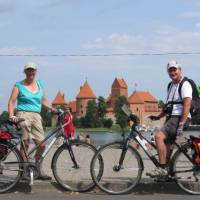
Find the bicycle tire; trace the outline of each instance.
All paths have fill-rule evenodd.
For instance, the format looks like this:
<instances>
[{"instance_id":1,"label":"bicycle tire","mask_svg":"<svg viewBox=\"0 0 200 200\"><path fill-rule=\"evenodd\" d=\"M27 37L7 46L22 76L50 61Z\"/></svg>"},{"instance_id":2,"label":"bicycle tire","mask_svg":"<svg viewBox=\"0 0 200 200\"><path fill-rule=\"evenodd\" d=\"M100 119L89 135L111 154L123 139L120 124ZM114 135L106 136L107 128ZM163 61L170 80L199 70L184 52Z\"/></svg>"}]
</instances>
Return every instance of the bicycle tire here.
<instances>
[{"instance_id":1,"label":"bicycle tire","mask_svg":"<svg viewBox=\"0 0 200 200\"><path fill-rule=\"evenodd\" d=\"M109 194L125 194L131 192L141 179L143 168L143 162L140 155L139 154L133 147L129 146L128 147L121 169L118 171L115 170L115 166L117 166L122 152L123 142L114 142L105 145L100 148L96 153L93 158L91 164L91 173L93 180L100 190L101 190ZM103 160L103 165L99 166L96 162L100 156ZM133 173L136 172L135 174Z\"/></svg>"},{"instance_id":2,"label":"bicycle tire","mask_svg":"<svg viewBox=\"0 0 200 200\"><path fill-rule=\"evenodd\" d=\"M23 173L23 169L21 164L22 160L21 154L20 153L17 148L10 143L5 141L0 141L0 145L3 145L7 149L7 153L5 155L1 156L0 163L0 193L3 193L8 191L15 187L19 181Z\"/></svg>"},{"instance_id":3,"label":"bicycle tire","mask_svg":"<svg viewBox=\"0 0 200 200\"><path fill-rule=\"evenodd\" d=\"M92 145L85 142L79 141L71 141L71 146L76 160L79 166L79 169L75 168L69 153L67 144L64 143L61 147L58 148L53 157L52 162L52 170L55 178L58 184L63 188L67 190L78 192L84 192L92 189L95 185L91 177L90 170L90 163L96 151L96 148Z\"/></svg>"},{"instance_id":4,"label":"bicycle tire","mask_svg":"<svg viewBox=\"0 0 200 200\"><path fill-rule=\"evenodd\" d=\"M197 165L192 162L183 154L181 150L177 150L174 155L171 162L171 172L170 172L174 177L177 184L182 190L190 194L200 194L200 165ZM182 147L181 148L185 151L186 151L188 155L192 158L193 151L190 146L190 144L186 144Z\"/></svg>"}]
</instances>

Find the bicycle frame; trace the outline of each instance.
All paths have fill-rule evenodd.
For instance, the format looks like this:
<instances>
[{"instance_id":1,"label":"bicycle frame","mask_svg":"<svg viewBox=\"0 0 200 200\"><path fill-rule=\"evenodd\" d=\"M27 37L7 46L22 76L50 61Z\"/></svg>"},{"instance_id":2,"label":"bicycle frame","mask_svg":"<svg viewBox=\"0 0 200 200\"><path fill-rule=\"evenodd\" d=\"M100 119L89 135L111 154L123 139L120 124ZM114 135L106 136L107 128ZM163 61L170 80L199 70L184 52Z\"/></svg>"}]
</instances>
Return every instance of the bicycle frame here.
<instances>
[{"instance_id":1,"label":"bicycle frame","mask_svg":"<svg viewBox=\"0 0 200 200\"><path fill-rule=\"evenodd\" d=\"M49 144L45 149L40 158L40 161L44 159L47 154L58 138L59 137L63 135L64 135L63 132L62 127L60 127L58 128L51 133L46 136L40 143L35 146L28 152L26 151L25 146L23 140L21 142L23 147L22 148L25 154L27 161L31 158L32 154L39 149L42 145L46 143L47 140L52 137L52 139L51 139Z\"/></svg>"},{"instance_id":2,"label":"bicycle frame","mask_svg":"<svg viewBox=\"0 0 200 200\"><path fill-rule=\"evenodd\" d=\"M135 126L133 126L131 131L128 137L124 142L122 149L122 153L120 157L119 162L118 170L119 170L123 163L123 161L131 139L132 139L138 143L141 148L142 148L145 153L153 163L156 167L159 167L159 162L157 158L149 151L146 145L146 144L150 145L155 149L156 149L156 145L155 144L151 142L138 131L136 130ZM192 159L187 153L183 147L184 146L179 145L178 143L174 142L173 144L186 156L191 163L193 163L193 161Z\"/></svg>"},{"instance_id":3,"label":"bicycle frame","mask_svg":"<svg viewBox=\"0 0 200 200\"><path fill-rule=\"evenodd\" d=\"M66 122L65 124L61 124L61 122L59 122L59 127L55 129L52 133L48 134L40 143L36 145L28 152L26 150L25 145L22 139L21 139L16 143L13 145L15 146L19 145L21 142L22 148L22 149L26 158L26 161L23 161L21 162L22 164L31 163L30 160L33 157L31 157L42 145L46 143L46 141L50 139L52 137L48 146L47 146L42 154L39 159L39 162L43 160L50 150L55 143L57 139L61 136L64 138L67 145L67 146L71 146L69 144L70 142L66 137L64 133L64 127L66 126ZM76 166L77 166L72 150L73 149L69 149L71 158Z\"/></svg>"}]
</instances>

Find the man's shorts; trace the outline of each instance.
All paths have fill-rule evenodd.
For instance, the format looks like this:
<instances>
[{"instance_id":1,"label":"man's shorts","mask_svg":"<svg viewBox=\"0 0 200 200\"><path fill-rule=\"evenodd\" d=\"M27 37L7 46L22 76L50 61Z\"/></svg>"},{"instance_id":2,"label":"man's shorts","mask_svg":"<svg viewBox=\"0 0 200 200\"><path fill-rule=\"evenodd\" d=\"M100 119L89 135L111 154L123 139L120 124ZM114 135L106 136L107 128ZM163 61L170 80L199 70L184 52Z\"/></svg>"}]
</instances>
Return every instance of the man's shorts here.
<instances>
[{"instance_id":1,"label":"man's shorts","mask_svg":"<svg viewBox=\"0 0 200 200\"><path fill-rule=\"evenodd\" d=\"M21 111L17 111L16 117L17 115L17 117L25 119L26 120L20 123L22 130L22 140L27 140L31 138L36 140L41 141L44 139L44 132L42 124L42 119L40 114L39 113L31 112Z\"/></svg>"},{"instance_id":2,"label":"man's shorts","mask_svg":"<svg viewBox=\"0 0 200 200\"><path fill-rule=\"evenodd\" d=\"M161 129L161 130L166 136L166 143L173 143L175 141L177 134L177 128L178 128L181 116L169 116L171 117L167 118L164 125ZM190 123L190 120L189 117L184 125L184 130L188 127Z\"/></svg>"}]
</instances>

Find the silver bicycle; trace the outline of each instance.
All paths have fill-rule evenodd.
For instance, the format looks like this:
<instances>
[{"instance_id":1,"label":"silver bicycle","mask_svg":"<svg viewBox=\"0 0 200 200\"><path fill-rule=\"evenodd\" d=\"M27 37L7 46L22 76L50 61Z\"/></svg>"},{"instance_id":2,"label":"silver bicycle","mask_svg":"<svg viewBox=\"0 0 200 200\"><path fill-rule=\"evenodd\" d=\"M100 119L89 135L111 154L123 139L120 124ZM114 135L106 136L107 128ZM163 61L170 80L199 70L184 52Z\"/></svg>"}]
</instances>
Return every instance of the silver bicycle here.
<instances>
[{"instance_id":1,"label":"silver bicycle","mask_svg":"<svg viewBox=\"0 0 200 200\"><path fill-rule=\"evenodd\" d=\"M10 190L15 187L22 177L28 180L30 185L34 184L33 183L34 179L37 179L38 173L38 169L34 160L34 155L37 149L44 143L48 141L48 145L43 153L40 158L40 162L44 159L57 140L60 140L60 137L64 141L62 145L56 150L52 159L51 164L52 171L56 181L61 187L67 190L83 192L92 189L94 185L93 181L90 174L90 162L96 151L96 149L93 145L77 140L71 140L71 138L66 138L64 132L64 128L65 124L62 123L63 116L65 113L61 110L57 111L59 126L56 130L51 133L38 145L34 147L28 152L26 152L23 142L20 138L15 139L11 133L0 132L0 193ZM23 149L26 156L26 160L23 160L19 150L18 149L18 144L21 144ZM19 126L19 123L13 125Z\"/></svg>"}]
</instances>

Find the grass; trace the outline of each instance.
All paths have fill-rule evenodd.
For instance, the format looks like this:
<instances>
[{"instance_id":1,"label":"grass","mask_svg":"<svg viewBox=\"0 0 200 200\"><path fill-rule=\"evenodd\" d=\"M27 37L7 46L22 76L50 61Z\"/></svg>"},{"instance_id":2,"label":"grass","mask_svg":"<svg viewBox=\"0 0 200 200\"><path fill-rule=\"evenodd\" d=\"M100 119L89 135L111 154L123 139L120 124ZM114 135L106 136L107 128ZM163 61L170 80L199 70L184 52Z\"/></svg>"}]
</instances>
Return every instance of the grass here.
<instances>
[{"instance_id":1,"label":"grass","mask_svg":"<svg viewBox=\"0 0 200 200\"><path fill-rule=\"evenodd\" d=\"M121 129L118 125L114 125L110 128L99 127L97 128L75 128L75 131L78 132L120 132L121 134L122 130ZM45 131L50 132L56 129L54 128L56 127L45 127ZM128 127L124 130L125 132L129 131L129 127Z\"/></svg>"}]
</instances>

